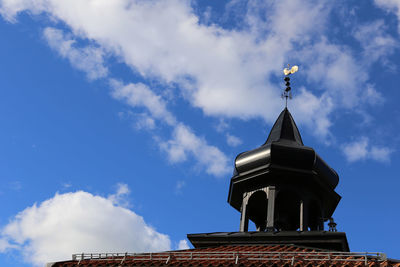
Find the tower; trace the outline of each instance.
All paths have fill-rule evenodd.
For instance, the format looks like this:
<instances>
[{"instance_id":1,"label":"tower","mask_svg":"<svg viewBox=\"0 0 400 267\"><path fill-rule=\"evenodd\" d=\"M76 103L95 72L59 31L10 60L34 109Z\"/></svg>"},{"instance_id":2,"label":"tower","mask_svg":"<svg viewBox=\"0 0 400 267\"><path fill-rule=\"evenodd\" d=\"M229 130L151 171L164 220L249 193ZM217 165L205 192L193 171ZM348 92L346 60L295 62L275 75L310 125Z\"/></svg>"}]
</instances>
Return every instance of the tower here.
<instances>
[{"instance_id":1,"label":"tower","mask_svg":"<svg viewBox=\"0 0 400 267\"><path fill-rule=\"evenodd\" d=\"M299 131L292 116L286 107L278 117L265 143L258 148L239 154L235 160L234 174L231 180L228 199L229 204L241 213L239 232L247 232L249 220L253 221L258 231L324 231L324 222L331 218L334 211L341 198L334 190L338 183L339 178L336 172L311 148L304 145Z\"/></svg>"},{"instance_id":2,"label":"tower","mask_svg":"<svg viewBox=\"0 0 400 267\"><path fill-rule=\"evenodd\" d=\"M323 249L342 251L349 251L346 234L342 232L337 232L332 216L341 198L335 191L339 178L337 173L310 147L304 145L300 133L292 116L287 107L288 99L291 98L290 75L298 71L298 66L294 66L290 69L284 68L284 79L286 87L282 95L285 100L285 107L276 120L264 144L257 148L239 154L234 161L234 171L230 183L228 198L228 203L240 213L239 232L234 232L199 234L189 234L188 238L195 247L206 247L225 244L293 244ZM249 221L254 222L256 231L249 231ZM328 221L329 231L325 231L323 224Z\"/></svg>"},{"instance_id":3,"label":"tower","mask_svg":"<svg viewBox=\"0 0 400 267\"><path fill-rule=\"evenodd\" d=\"M335 224L332 219L332 215L341 197L334 190L340 180L337 173L311 148L304 145L299 131L292 116L287 108L287 99L291 98L290 75L298 71L298 67L294 65L291 69L287 68L284 69L286 88L281 96L285 99L285 107L274 124L265 143L258 148L239 154L235 160L234 172L230 185L228 200L231 206L241 212L239 232L248 232L249 220L253 221L258 232L268 231L270 232L279 231L324 231L324 221L330 220L330 230L336 231Z\"/></svg>"}]
</instances>

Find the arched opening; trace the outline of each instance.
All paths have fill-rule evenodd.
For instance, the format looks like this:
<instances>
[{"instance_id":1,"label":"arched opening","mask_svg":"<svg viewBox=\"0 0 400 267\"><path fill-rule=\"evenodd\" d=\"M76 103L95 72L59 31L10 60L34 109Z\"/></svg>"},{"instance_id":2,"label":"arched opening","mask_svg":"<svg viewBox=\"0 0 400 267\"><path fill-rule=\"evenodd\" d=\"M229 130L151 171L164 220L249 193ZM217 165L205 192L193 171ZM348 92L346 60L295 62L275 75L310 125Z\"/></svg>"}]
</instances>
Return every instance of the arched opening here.
<instances>
[{"instance_id":1,"label":"arched opening","mask_svg":"<svg viewBox=\"0 0 400 267\"><path fill-rule=\"evenodd\" d=\"M299 229L300 225L300 206L301 200L299 196L295 193L291 191L285 190L278 193L276 200L275 211L275 222L274 224L276 229L282 231L295 231Z\"/></svg>"},{"instance_id":2,"label":"arched opening","mask_svg":"<svg viewBox=\"0 0 400 267\"><path fill-rule=\"evenodd\" d=\"M309 227L311 231L323 230L323 221L321 208L319 204L316 200L312 200L309 205L308 222Z\"/></svg>"},{"instance_id":3,"label":"arched opening","mask_svg":"<svg viewBox=\"0 0 400 267\"><path fill-rule=\"evenodd\" d=\"M248 217L251 221L253 221L256 227L257 231L265 231L266 228L267 212L268 203L267 196L265 192L260 190L252 194L250 198L249 199L247 207Z\"/></svg>"}]
</instances>

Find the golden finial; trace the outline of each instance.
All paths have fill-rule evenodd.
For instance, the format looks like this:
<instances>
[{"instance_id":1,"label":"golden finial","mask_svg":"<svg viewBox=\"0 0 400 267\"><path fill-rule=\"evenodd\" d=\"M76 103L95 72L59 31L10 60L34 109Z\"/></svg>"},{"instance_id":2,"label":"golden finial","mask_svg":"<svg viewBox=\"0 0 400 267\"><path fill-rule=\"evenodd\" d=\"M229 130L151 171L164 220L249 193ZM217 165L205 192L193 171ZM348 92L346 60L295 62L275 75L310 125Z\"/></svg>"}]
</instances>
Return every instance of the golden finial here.
<instances>
[{"instance_id":1,"label":"golden finial","mask_svg":"<svg viewBox=\"0 0 400 267\"><path fill-rule=\"evenodd\" d=\"M287 76L294 73L298 71L298 67L299 66L295 65L290 69L289 68L290 68L290 64L288 64L288 68L283 68L285 69L283 71L285 75L286 76Z\"/></svg>"}]
</instances>

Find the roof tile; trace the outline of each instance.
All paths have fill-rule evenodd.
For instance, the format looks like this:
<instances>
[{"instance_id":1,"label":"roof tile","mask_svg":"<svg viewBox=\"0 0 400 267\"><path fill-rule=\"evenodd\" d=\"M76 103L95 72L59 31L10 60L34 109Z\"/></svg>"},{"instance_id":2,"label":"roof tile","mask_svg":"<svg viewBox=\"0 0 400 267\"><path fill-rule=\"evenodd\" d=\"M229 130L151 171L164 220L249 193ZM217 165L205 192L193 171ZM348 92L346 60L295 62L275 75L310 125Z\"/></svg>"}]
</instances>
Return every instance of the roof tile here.
<instances>
[{"instance_id":1,"label":"roof tile","mask_svg":"<svg viewBox=\"0 0 400 267\"><path fill-rule=\"evenodd\" d=\"M75 260L54 263L53 267L90 266L165 266L196 267L205 266L232 267L236 266L251 267L282 266L293 267L329 266L342 267L346 266L350 267L363 266L387 266L400 267L400 262L392 260L385 260L381 259L376 256L357 254L332 252L291 245L229 245L224 246L201 248L153 253L129 254L110 255L103 254L96 258L94 254L88 254L89 258L80 259L81 255L77 255Z\"/></svg>"}]
</instances>

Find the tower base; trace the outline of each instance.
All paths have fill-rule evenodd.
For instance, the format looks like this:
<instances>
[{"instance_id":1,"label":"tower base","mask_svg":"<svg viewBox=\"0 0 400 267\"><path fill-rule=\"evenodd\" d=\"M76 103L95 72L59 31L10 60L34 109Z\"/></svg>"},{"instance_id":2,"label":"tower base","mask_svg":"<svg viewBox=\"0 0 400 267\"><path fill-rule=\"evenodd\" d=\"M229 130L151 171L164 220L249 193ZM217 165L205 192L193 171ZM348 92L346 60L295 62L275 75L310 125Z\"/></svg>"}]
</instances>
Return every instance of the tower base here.
<instances>
[{"instance_id":1,"label":"tower base","mask_svg":"<svg viewBox=\"0 0 400 267\"><path fill-rule=\"evenodd\" d=\"M187 237L195 248L219 246L224 245L243 245L276 244L280 244L282 245L287 244L310 247L320 249L346 252L350 252L345 232L312 231L305 231L301 232L295 231L269 232L257 232L220 232L196 234L188 234Z\"/></svg>"}]
</instances>

